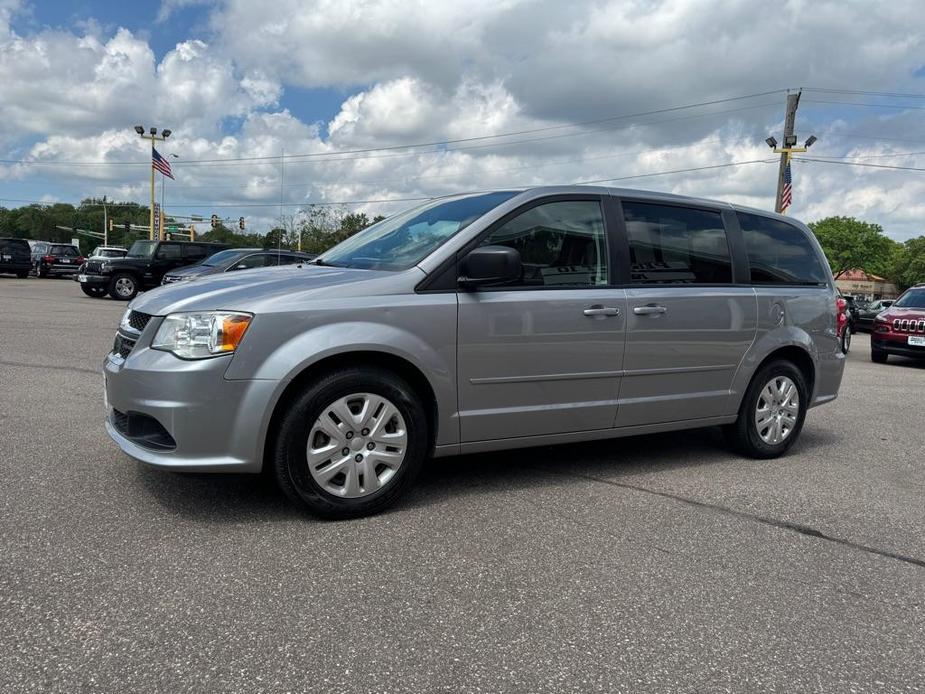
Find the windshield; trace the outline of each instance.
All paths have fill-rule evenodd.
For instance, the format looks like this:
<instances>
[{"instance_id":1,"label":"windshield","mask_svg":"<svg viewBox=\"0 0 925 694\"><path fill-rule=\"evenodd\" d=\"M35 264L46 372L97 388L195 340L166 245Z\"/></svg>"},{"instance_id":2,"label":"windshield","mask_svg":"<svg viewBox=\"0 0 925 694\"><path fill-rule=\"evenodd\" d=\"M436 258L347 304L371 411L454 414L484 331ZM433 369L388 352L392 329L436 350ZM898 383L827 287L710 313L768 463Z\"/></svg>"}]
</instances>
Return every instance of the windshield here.
<instances>
[{"instance_id":1,"label":"windshield","mask_svg":"<svg viewBox=\"0 0 925 694\"><path fill-rule=\"evenodd\" d=\"M134 242L128 252L127 257L148 258L152 257L158 242L149 240L147 241L138 241Z\"/></svg>"},{"instance_id":2,"label":"windshield","mask_svg":"<svg viewBox=\"0 0 925 694\"><path fill-rule=\"evenodd\" d=\"M322 265L396 271L412 267L469 224L518 193L514 191L502 191L446 200L434 200L381 221L356 234L322 254L316 262Z\"/></svg>"},{"instance_id":3,"label":"windshield","mask_svg":"<svg viewBox=\"0 0 925 694\"><path fill-rule=\"evenodd\" d=\"M893 304L893 306L901 308L914 308L921 309L925 308L925 287L908 290L902 297Z\"/></svg>"},{"instance_id":4,"label":"windshield","mask_svg":"<svg viewBox=\"0 0 925 694\"><path fill-rule=\"evenodd\" d=\"M218 267L233 261L238 257L242 255L242 251L238 250L223 250L208 257L200 263L202 266L213 267Z\"/></svg>"}]
</instances>

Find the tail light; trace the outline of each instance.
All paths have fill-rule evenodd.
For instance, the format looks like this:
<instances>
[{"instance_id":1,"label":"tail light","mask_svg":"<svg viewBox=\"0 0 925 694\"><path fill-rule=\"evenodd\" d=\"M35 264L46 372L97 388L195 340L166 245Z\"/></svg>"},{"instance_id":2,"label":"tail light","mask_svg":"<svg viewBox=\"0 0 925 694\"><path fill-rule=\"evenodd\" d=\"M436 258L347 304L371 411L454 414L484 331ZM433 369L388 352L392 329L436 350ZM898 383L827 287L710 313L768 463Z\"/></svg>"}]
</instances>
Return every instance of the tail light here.
<instances>
[{"instance_id":1,"label":"tail light","mask_svg":"<svg viewBox=\"0 0 925 694\"><path fill-rule=\"evenodd\" d=\"M847 306L847 301L842 296L836 296L837 327L836 330L838 336L841 336L845 326L848 322L848 318L846 314Z\"/></svg>"},{"instance_id":2,"label":"tail light","mask_svg":"<svg viewBox=\"0 0 925 694\"><path fill-rule=\"evenodd\" d=\"M46 263L53 263L55 260L55 256L50 255L46 255L41 259Z\"/></svg>"},{"instance_id":3,"label":"tail light","mask_svg":"<svg viewBox=\"0 0 925 694\"><path fill-rule=\"evenodd\" d=\"M77 263L81 263L85 262L86 258L83 256L79 256L75 259Z\"/></svg>"}]
</instances>

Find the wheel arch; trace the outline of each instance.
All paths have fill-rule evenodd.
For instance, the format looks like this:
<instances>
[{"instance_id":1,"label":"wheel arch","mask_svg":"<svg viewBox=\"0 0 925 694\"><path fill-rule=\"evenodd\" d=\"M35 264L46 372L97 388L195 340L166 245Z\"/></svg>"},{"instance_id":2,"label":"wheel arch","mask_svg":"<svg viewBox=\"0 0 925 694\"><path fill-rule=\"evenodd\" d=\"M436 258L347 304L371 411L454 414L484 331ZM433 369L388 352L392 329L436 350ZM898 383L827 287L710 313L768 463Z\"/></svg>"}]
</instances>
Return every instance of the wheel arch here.
<instances>
[{"instance_id":1,"label":"wheel arch","mask_svg":"<svg viewBox=\"0 0 925 694\"><path fill-rule=\"evenodd\" d=\"M809 401L812 402L816 379L816 365L811 355L804 347L797 345L788 345L779 348L768 354L757 366L752 376L767 364L777 360L785 360L793 363L802 374L810 395Z\"/></svg>"},{"instance_id":2,"label":"wheel arch","mask_svg":"<svg viewBox=\"0 0 925 694\"><path fill-rule=\"evenodd\" d=\"M328 355L307 365L288 382L274 404L266 429L263 445L263 463L272 458L272 449L286 404L290 402L313 380L325 373L335 369L351 367L365 367L388 370L402 378L421 396L424 409L428 419L428 450L432 451L437 438L439 422L439 406L434 388L420 368L409 360L390 352L367 349L357 349Z\"/></svg>"}]
</instances>

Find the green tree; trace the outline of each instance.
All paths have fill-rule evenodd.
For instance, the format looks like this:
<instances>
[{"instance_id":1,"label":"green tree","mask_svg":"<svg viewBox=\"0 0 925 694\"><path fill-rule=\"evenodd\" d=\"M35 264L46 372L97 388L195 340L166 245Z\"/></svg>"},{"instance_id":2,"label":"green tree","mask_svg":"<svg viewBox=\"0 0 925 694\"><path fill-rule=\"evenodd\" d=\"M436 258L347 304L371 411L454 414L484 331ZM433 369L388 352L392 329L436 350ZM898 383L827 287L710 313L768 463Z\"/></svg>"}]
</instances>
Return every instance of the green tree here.
<instances>
[{"instance_id":1,"label":"green tree","mask_svg":"<svg viewBox=\"0 0 925 694\"><path fill-rule=\"evenodd\" d=\"M836 279L849 270L857 268L877 274L887 273L890 269L892 253L896 243L884 235L882 227L876 224L865 222L851 217L833 216L809 224L823 249Z\"/></svg>"},{"instance_id":2,"label":"green tree","mask_svg":"<svg viewBox=\"0 0 925 694\"><path fill-rule=\"evenodd\" d=\"M903 244L899 246L899 251L894 254L892 267L888 275L898 286L902 290L919 283L925 282L925 235L908 240Z\"/></svg>"}]
</instances>

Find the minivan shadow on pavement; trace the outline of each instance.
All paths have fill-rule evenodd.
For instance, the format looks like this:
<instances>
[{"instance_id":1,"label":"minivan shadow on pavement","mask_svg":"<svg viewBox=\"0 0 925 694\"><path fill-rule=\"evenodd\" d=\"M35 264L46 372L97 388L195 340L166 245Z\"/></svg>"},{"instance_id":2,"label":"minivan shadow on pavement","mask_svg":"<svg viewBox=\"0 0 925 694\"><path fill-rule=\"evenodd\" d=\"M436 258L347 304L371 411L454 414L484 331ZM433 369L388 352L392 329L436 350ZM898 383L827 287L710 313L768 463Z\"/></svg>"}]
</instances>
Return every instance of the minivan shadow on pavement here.
<instances>
[{"instance_id":1,"label":"minivan shadow on pavement","mask_svg":"<svg viewBox=\"0 0 925 694\"><path fill-rule=\"evenodd\" d=\"M604 476L617 480L637 475L728 464L741 458L728 450L718 427L677 432L669 436L657 434L581 443L518 449L507 451L426 460L418 480L405 499L384 513L399 514L404 510L449 502L458 497L540 486L547 487L577 483L583 478ZM150 468L139 462L137 469L139 480L152 497L170 513L210 521L244 522L274 520L314 520L288 500L267 476L250 474L176 473ZM793 449L806 451L831 445L838 437L823 427L808 427Z\"/></svg>"}]
</instances>

